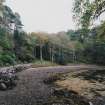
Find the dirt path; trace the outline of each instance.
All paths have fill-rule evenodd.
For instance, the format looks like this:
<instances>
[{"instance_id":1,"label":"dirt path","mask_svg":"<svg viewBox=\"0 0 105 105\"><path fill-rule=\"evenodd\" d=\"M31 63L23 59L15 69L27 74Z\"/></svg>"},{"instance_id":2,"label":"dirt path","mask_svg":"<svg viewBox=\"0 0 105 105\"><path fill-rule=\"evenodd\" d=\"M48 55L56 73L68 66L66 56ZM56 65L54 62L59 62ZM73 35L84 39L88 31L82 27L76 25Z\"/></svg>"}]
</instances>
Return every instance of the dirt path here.
<instances>
[{"instance_id":1,"label":"dirt path","mask_svg":"<svg viewBox=\"0 0 105 105\"><path fill-rule=\"evenodd\" d=\"M19 78L19 79L17 87L16 87L12 90L4 91L0 91L0 105L43 105L39 103L41 103L46 102L48 97L51 95L51 87L47 85L46 86L43 82L43 80L49 76L49 74L58 73L62 73L71 72L75 70L87 70L85 69L93 70L97 70L95 69L99 70L104 68L103 67L88 65L73 65L69 66L65 66L49 67L32 68L31 68L23 71L19 73L18 72Z\"/></svg>"}]
</instances>

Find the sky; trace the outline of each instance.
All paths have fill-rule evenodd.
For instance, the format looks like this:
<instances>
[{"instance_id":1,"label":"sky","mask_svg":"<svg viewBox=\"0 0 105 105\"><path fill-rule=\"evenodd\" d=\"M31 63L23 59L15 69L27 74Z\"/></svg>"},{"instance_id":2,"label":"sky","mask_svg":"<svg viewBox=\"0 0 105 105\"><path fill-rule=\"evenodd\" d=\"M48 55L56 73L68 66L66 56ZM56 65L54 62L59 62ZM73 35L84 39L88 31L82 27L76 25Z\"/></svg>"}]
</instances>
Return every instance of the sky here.
<instances>
[{"instance_id":1,"label":"sky","mask_svg":"<svg viewBox=\"0 0 105 105\"><path fill-rule=\"evenodd\" d=\"M14 12L18 12L20 14L22 22L24 26L25 31L30 32L42 31L46 32L53 33L61 31L66 31L70 29L74 29L75 26L72 18L72 3L73 5L72 1L74 0L7 0L7 2L6 4L13 9Z\"/></svg>"}]
</instances>

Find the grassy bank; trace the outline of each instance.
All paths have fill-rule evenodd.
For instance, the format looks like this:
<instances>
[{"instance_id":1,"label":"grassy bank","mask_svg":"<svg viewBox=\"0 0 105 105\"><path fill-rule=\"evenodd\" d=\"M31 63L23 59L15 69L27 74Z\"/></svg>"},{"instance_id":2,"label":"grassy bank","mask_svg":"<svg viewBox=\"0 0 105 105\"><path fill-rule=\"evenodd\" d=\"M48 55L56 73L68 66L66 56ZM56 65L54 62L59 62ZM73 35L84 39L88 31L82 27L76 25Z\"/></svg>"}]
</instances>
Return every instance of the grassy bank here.
<instances>
[{"instance_id":1,"label":"grassy bank","mask_svg":"<svg viewBox=\"0 0 105 105\"><path fill-rule=\"evenodd\" d=\"M32 68L43 67L55 66L59 65L58 64L50 62L51 61L47 61L43 60L43 61L38 60L34 62L33 62L31 66Z\"/></svg>"}]
</instances>

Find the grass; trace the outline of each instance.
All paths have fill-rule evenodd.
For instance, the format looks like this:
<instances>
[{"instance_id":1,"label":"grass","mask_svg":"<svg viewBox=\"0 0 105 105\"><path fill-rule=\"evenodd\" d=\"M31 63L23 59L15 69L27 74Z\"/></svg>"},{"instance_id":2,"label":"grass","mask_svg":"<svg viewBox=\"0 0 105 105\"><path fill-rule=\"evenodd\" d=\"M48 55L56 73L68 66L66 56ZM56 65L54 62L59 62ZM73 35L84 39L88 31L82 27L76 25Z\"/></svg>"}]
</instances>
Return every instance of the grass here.
<instances>
[{"instance_id":1,"label":"grass","mask_svg":"<svg viewBox=\"0 0 105 105\"><path fill-rule=\"evenodd\" d=\"M33 61L32 66L33 68L40 67L46 67L53 66L57 66L57 64L55 63L51 63L53 62L43 60L43 61L38 60L34 62Z\"/></svg>"},{"instance_id":2,"label":"grass","mask_svg":"<svg viewBox=\"0 0 105 105\"><path fill-rule=\"evenodd\" d=\"M71 73L63 74L61 77L62 79L55 82L55 83L58 87L66 89L65 88L68 90L71 90L76 92L80 95L85 97L89 99L93 99L93 97L100 96L100 97L105 96L105 70L91 70L87 71L78 71Z\"/></svg>"},{"instance_id":3,"label":"grass","mask_svg":"<svg viewBox=\"0 0 105 105\"><path fill-rule=\"evenodd\" d=\"M90 105L89 103L93 103L92 105L104 105L105 101L105 70L88 70L84 71L80 70L82 71L71 72L59 74L50 75L49 79L47 79L48 81L46 82L51 82L53 86L53 92L52 97L48 98L50 99L49 103L51 102L56 104L56 103L60 105L60 104L63 105ZM45 105L49 105L51 104L47 104ZM53 81L50 80L55 80ZM53 105L52 103L51 105Z\"/></svg>"}]
</instances>

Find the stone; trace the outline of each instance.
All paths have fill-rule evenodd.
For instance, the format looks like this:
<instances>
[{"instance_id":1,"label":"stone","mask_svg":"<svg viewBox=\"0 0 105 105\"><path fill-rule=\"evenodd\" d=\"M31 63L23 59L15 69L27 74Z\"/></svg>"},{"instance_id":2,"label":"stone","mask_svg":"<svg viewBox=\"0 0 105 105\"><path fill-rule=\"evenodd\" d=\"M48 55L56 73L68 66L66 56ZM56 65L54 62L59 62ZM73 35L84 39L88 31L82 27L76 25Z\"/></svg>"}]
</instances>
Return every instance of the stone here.
<instances>
[{"instance_id":1,"label":"stone","mask_svg":"<svg viewBox=\"0 0 105 105\"><path fill-rule=\"evenodd\" d=\"M7 88L6 84L4 83L0 83L0 90L6 90Z\"/></svg>"}]
</instances>

